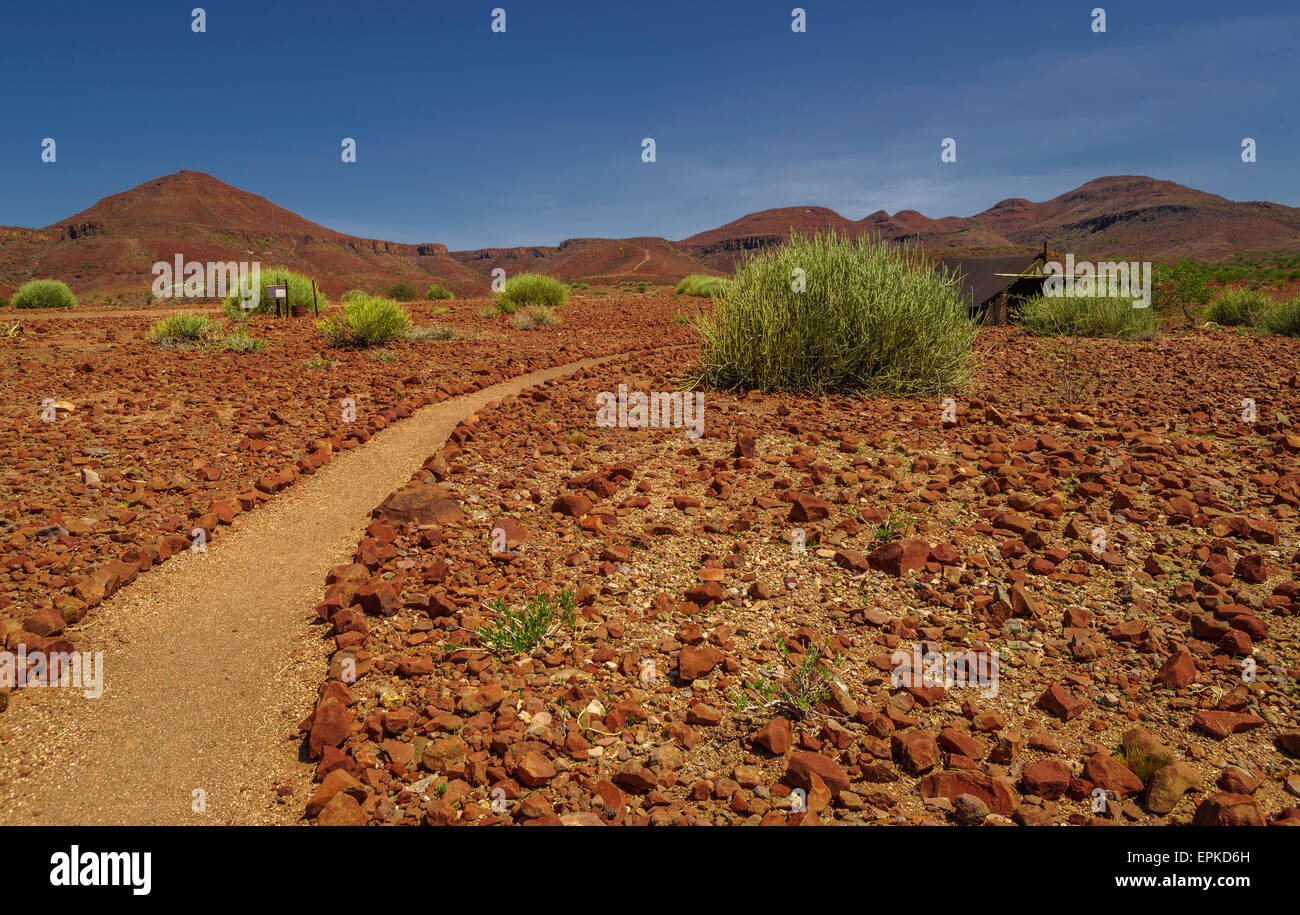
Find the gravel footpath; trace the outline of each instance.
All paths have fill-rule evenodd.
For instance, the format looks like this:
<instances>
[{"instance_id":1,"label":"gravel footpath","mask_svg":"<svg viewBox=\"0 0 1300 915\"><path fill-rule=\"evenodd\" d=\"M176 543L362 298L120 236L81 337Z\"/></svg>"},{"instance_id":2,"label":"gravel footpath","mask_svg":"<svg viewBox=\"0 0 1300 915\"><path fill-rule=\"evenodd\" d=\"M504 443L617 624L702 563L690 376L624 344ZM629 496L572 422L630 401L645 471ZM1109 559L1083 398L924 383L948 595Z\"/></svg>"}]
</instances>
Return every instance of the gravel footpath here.
<instances>
[{"instance_id":1,"label":"gravel footpath","mask_svg":"<svg viewBox=\"0 0 1300 915\"><path fill-rule=\"evenodd\" d=\"M327 571L350 557L375 505L409 479L461 420L504 396L606 360L591 359L539 371L425 408L374 436L367 445L345 453L255 512L240 516L228 534L210 545L205 554L183 553L106 601L80 633L77 650L103 653L103 696L89 700L77 689L23 689L11 704L0 731L0 816L1 824L287 824L297 822L311 787L312 766L301 761L297 722L310 712L326 663L327 646L313 612Z\"/></svg>"}]
</instances>

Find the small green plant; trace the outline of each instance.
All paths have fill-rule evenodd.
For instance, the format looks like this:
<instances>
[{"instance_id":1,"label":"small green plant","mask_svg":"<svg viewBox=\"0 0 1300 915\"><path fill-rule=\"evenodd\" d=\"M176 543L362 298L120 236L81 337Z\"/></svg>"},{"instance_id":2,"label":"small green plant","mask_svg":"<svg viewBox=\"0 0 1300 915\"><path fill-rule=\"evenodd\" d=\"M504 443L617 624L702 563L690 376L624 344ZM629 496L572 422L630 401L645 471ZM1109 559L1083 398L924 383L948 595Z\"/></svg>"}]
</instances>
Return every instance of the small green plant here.
<instances>
[{"instance_id":1,"label":"small green plant","mask_svg":"<svg viewBox=\"0 0 1300 915\"><path fill-rule=\"evenodd\" d=\"M498 317L503 313L502 309L495 304L491 304L483 307L479 310L478 315L480 318L491 319Z\"/></svg>"},{"instance_id":2,"label":"small green plant","mask_svg":"<svg viewBox=\"0 0 1300 915\"><path fill-rule=\"evenodd\" d=\"M678 310L671 322L677 324L689 324L692 322L692 318Z\"/></svg>"},{"instance_id":3,"label":"small green plant","mask_svg":"<svg viewBox=\"0 0 1300 915\"><path fill-rule=\"evenodd\" d=\"M1204 312L1205 320L1224 326L1254 326L1268 311L1272 305L1272 300L1258 291L1233 287L1226 290L1217 297Z\"/></svg>"},{"instance_id":4,"label":"small green plant","mask_svg":"<svg viewBox=\"0 0 1300 915\"><path fill-rule=\"evenodd\" d=\"M1206 284L1205 271L1192 261L1182 261L1175 264L1158 263L1154 265L1152 277L1152 304L1158 314L1167 315L1176 307L1181 310L1187 327L1194 327L1195 320L1193 312L1209 300L1210 291Z\"/></svg>"},{"instance_id":5,"label":"small green plant","mask_svg":"<svg viewBox=\"0 0 1300 915\"><path fill-rule=\"evenodd\" d=\"M522 311L511 316L510 324L516 328L522 330L530 330L539 327L546 327L555 326L561 323L561 319L552 308L540 306L528 306Z\"/></svg>"},{"instance_id":6,"label":"small green plant","mask_svg":"<svg viewBox=\"0 0 1300 915\"><path fill-rule=\"evenodd\" d=\"M418 294L416 287L411 283L404 281L398 281L391 284L386 290L386 294L389 299L399 302L411 301L417 298Z\"/></svg>"},{"instance_id":7,"label":"small green plant","mask_svg":"<svg viewBox=\"0 0 1300 915\"><path fill-rule=\"evenodd\" d=\"M412 342L429 341L444 341L458 339L459 335L453 328L443 325L434 324L428 327L415 328L407 334L407 339Z\"/></svg>"},{"instance_id":8,"label":"small green plant","mask_svg":"<svg viewBox=\"0 0 1300 915\"><path fill-rule=\"evenodd\" d=\"M0 296L0 308L4 308L9 307L10 304L9 299L3 296Z\"/></svg>"},{"instance_id":9,"label":"small green plant","mask_svg":"<svg viewBox=\"0 0 1300 915\"><path fill-rule=\"evenodd\" d=\"M1115 758L1127 768L1145 784L1149 783L1154 774L1173 760L1169 755L1155 751L1150 748L1130 744L1122 739L1115 749Z\"/></svg>"},{"instance_id":10,"label":"small green plant","mask_svg":"<svg viewBox=\"0 0 1300 915\"><path fill-rule=\"evenodd\" d=\"M1130 339L1150 336L1157 331L1157 317L1153 309L1134 307L1132 297L1062 296L1036 296L1025 301L1020 308L1019 322L1023 330L1036 336L1076 336L1121 339Z\"/></svg>"},{"instance_id":11,"label":"small green plant","mask_svg":"<svg viewBox=\"0 0 1300 915\"><path fill-rule=\"evenodd\" d=\"M411 329L412 323L410 316L396 301L375 297L369 297L362 300L355 300L346 304L342 315L337 318L322 320L316 326L331 347L356 347L360 348L383 345L404 338Z\"/></svg>"},{"instance_id":12,"label":"small green plant","mask_svg":"<svg viewBox=\"0 0 1300 915\"><path fill-rule=\"evenodd\" d=\"M304 367L311 370L316 370L332 368L338 364L338 360L324 357L321 353L317 353L302 363Z\"/></svg>"},{"instance_id":13,"label":"small green plant","mask_svg":"<svg viewBox=\"0 0 1300 915\"><path fill-rule=\"evenodd\" d=\"M77 307L77 300L68 286L61 281L50 279L40 279L27 282L14 293L11 304L16 308L58 308L71 309Z\"/></svg>"},{"instance_id":14,"label":"small green plant","mask_svg":"<svg viewBox=\"0 0 1300 915\"><path fill-rule=\"evenodd\" d=\"M428 288L425 298L432 300L447 300L455 298L453 293L440 284L433 284Z\"/></svg>"},{"instance_id":15,"label":"small green plant","mask_svg":"<svg viewBox=\"0 0 1300 915\"><path fill-rule=\"evenodd\" d=\"M1277 305L1263 315L1260 324L1269 333L1295 337L1300 335L1300 298L1294 298L1285 303Z\"/></svg>"},{"instance_id":16,"label":"small green plant","mask_svg":"<svg viewBox=\"0 0 1300 915\"><path fill-rule=\"evenodd\" d=\"M571 288L576 289L586 290L590 288L588 283L583 282L578 282L570 284Z\"/></svg>"},{"instance_id":17,"label":"small green plant","mask_svg":"<svg viewBox=\"0 0 1300 915\"><path fill-rule=\"evenodd\" d=\"M215 330L207 316L188 313L178 313L159 320L149 330L146 338L148 342L163 349L173 349L196 348L211 344Z\"/></svg>"},{"instance_id":18,"label":"small green plant","mask_svg":"<svg viewBox=\"0 0 1300 915\"><path fill-rule=\"evenodd\" d=\"M879 523L874 534L874 538L882 543L893 539L915 520L911 515L905 513L893 512L889 518Z\"/></svg>"},{"instance_id":19,"label":"small green plant","mask_svg":"<svg viewBox=\"0 0 1300 915\"><path fill-rule=\"evenodd\" d=\"M344 304L354 301L362 300L370 297L368 293L360 289L353 289L347 291L342 295L341 300Z\"/></svg>"},{"instance_id":20,"label":"small green plant","mask_svg":"<svg viewBox=\"0 0 1300 915\"><path fill-rule=\"evenodd\" d=\"M743 712L753 707L775 711L793 720L800 721L816 713L817 706L829 698L833 674L832 665L834 658L827 639L820 644L810 645L793 668L790 677L778 680L766 674L748 681L745 686L753 696L743 691L733 691L732 699L738 710ZM778 646L784 658L789 659L789 651L781 641Z\"/></svg>"},{"instance_id":21,"label":"small green plant","mask_svg":"<svg viewBox=\"0 0 1300 915\"><path fill-rule=\"evenodd\" d=\"M475 632L488 650L499 655L515 655L529 651L561 627L577 628L577 613L573 593L564 589L556 602L545 593L532 599L520 610L510 609L502 596L487 607L495 613L491 625L478 628Z\"/></svg>"},{"instance_id":22,"label":"small green plant","mask_svg":"<svg viewBox=\"0 0 1300 915\"><path fill-rule=\"evenodd\" d=\"M675 288L675 294L682 295L704 297L709 297L723 290L726 282L725 277L697 274L688 276L681 280Z\"/></svg>"},{"instance_id":23,"label":"small green plant","mask_svg":"<svg viewBox=\"0 0 1300 915\"><path fill-rule=\"evenodd\" d=\"M519 309L528 306L558 307L566 303L570 293L568 286L556 279L536 273L521 273L507 280L497 299L497 306L507 313L512 314Z\"/></svg>"},{"instance_id":24,"label":"small green plant","mask_svg":"<svg viewBox=\"0 0 1300 915\"><path fill-rule=\"evenodd\" d=\"M264 339L253 337L244 327L238 327L226 338L226 348L235 353L253 354L265 352L267 344Z\"/></svg>"},{"instance_id":25,"label":"small green plant","mask_svg":"<svg viewBox=\"0 0 1300 915\"><path fill-rule=\"evenodd\" d=\"M376 361L388 363L396 361L398 355L386 348L381 348L372 350L367 353L368 357Z\"/></svg>"}]
</instances>

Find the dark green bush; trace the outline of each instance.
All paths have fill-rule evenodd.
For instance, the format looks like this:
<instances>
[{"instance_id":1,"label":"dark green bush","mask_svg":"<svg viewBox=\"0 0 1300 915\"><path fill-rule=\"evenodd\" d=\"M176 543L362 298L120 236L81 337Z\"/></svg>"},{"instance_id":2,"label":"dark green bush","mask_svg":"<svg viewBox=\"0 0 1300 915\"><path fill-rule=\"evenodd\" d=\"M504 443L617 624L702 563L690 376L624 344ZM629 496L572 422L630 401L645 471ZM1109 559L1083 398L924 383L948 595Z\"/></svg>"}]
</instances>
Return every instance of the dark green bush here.
<instances>
[{"instance_id":1,"label":"dark green bush","mask_svg":"<svg viewBox=\"0 0 1300 915\"><path fill-rule=\"evenodd\" d=\"M418 297L417 289L411 283L404 281L399 281L390 285L386 291L388 298L399 302L412 301Z\"/></svg>"}]
</instances>

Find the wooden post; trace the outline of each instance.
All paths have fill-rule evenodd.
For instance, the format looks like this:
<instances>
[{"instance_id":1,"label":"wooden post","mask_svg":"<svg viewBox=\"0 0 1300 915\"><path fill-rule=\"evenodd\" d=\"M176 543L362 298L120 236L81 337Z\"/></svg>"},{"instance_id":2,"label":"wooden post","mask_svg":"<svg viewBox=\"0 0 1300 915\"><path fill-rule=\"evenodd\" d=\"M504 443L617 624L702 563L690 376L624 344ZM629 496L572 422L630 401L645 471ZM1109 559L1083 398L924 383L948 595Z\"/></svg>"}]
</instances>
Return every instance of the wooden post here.
<instances>
[{"instance_id":1,"label":"wooden post","mask_svg":"<svg viewBox=\"0 0 1300 915\"><path fill-rule=\"evenodd\" d=\"M315 315L319 314L318 304L316 290L316 286L314 277L312 281L313 295L313 310Z\"/></svg>"}]
</instances>

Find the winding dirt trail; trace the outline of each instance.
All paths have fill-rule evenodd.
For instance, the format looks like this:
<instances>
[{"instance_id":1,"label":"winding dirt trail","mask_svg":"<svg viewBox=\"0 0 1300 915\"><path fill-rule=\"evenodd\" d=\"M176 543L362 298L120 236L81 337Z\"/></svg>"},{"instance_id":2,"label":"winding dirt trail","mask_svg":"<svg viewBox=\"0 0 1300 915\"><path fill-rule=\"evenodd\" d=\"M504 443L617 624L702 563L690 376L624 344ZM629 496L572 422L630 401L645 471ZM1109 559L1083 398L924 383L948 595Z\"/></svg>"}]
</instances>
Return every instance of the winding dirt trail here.
<instances>
[{"instance_id":1,"label":"winding dirt trail","mask_svg":"<svg viewBox=\"0 0 1300 915\"><path fill-rule=\"evenodd\" d=\"M623 357L612 356L553 367L423 408L334 460L258 509L243 516L202 554L184 553L148 573L101 605L76 635L78 651L103 651L103 696L92 700L76 689L25 689L17 691L0 723L0 824L289 824L297 822L311 788L312 765L300 762L297 723L309 713L326 665L328 643L313 620L328 569L349 560L375 506L401 485L444 443L458 422L492 402L581 368ZM293 788L277 801L277 786Z\"/></svg>"}]
</instances>

